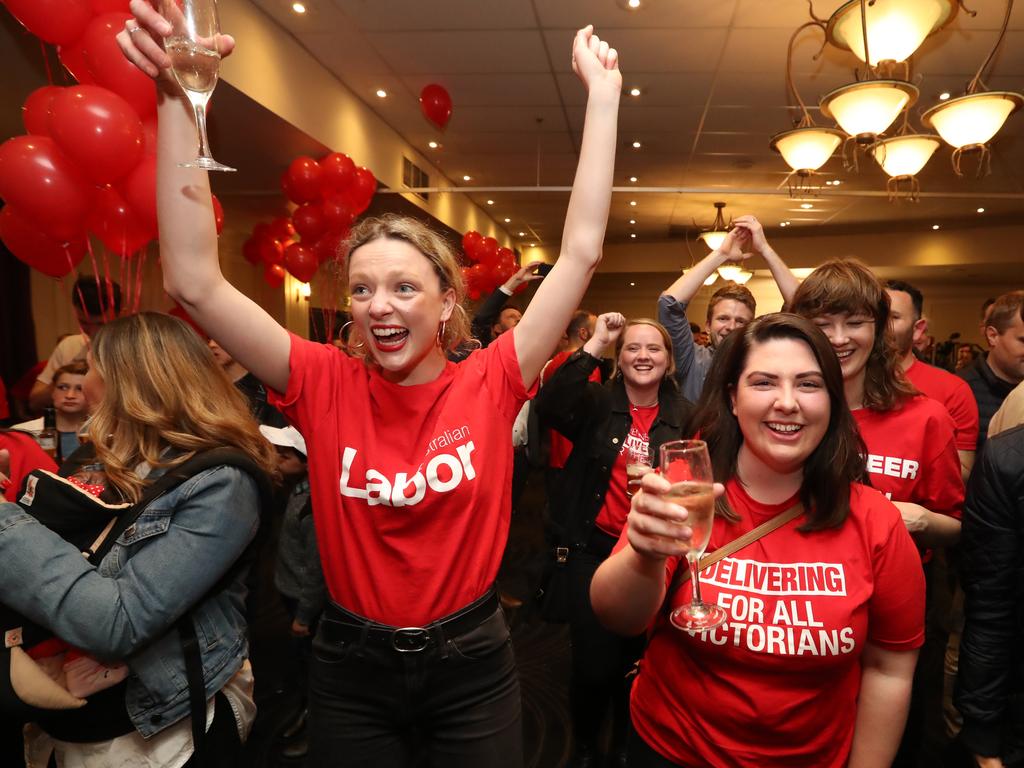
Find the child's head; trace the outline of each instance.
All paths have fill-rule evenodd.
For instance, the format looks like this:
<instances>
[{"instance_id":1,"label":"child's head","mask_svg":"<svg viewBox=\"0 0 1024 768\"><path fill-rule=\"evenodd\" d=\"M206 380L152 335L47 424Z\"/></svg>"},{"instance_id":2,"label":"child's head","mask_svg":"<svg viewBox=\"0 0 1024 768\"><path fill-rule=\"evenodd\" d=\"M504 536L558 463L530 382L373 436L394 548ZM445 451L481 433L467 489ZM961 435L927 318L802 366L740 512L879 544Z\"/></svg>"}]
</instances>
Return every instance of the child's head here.
<instances>
[{"instance_id":1,"label":"child's head","mask_svg":"<svg viewBox=\"0 0 1024 768\"><path fill-rule=\"evenodd\" d=\"M304 477L307 471L307 459L305 442L301 434L293 427L278 428L262 425L259 430L274 446L277 453L278 468L285 480L295 480Z\"/></svg>"},{"instance_id":2,"label":"child's head","mask_svg":"<svg viewBox=\"0 0 1024 768\"><path fill-rule=\"evenodd\" d=\"M54 409L68 416L78 416L84 414L88 408L88 403L83 389L83 385L88 368L87 363L83 360L78 360L61 367L54 372L53 382L52 401Z\"/></svg>"}]
</instances>

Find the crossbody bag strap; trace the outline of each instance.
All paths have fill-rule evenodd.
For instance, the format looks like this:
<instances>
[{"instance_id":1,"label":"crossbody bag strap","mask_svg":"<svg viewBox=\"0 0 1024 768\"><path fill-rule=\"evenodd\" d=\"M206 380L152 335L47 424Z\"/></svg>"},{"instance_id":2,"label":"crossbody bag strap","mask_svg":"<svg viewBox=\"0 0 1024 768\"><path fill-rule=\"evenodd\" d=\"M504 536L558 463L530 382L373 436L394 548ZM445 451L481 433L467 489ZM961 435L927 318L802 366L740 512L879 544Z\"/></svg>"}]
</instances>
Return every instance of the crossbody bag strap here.
<instances>
[{"instance_id":1,"label":"crossbody bag strap","mask_svg":"<svg viewBox=\"0 0 1024 768\"><path fill-rule=\"evenodd\" d=\"M789 508L736 538L701 558L699 565L701 571L768 534L776 530L802 514L804 510L802 503L798 502ZM675 572L665 596L665 606L669 605L675 593L691 576L691 569L680 563Z\"/></svg>"}]
</instances>

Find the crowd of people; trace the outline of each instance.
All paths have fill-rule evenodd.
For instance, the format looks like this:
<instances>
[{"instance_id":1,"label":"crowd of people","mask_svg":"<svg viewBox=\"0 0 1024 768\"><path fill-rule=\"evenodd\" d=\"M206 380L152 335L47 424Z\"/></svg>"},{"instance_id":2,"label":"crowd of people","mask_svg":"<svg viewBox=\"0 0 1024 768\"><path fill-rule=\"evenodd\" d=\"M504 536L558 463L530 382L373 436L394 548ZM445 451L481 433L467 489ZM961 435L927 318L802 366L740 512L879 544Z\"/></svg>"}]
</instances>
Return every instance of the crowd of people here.
<instances>
[{"instance_id":1,"label":"crowd of people","mask_svg":"<svg viewBox=\"0 0 1024 768\"><path fill-rule=\"evenodd\" d=\"M587 26L573 39L572 65L587 93L586 121L558 259L546 275L528 263L469 316L456 250L420 221L393 215L365 219L352 229L344 283L352 306L342 345L314 343L289 332L221 275L207 173L177 164L194 151L195 128L158 40L168 25L149 4L136 0L119 43L126 56L158 82L158 204L163 285L208 337L170 316L147 312L122 316L117 285L83 277L72 294L82 333L64 338L32 384L24 408L46 414L1 431L0 605L6 642L0 662L0 761L5 765L192 767L236 765L255 718L247 600L251 572L271 557L274 584L290 621L292 677L302 681L289 755L315 766L523 766L524 758L519 678L497 574L530 460L544 464L552 563L537 594L546 619L570 624L572 766L837 766L918 766L925 724L941 705L965 758L982 767L1024 765L1024 684L1020 514L1024 494L1024 291L1009 291L987 307L982 323L989 351L957 376L919 359L927 328L922 294L906 281L883 283L858 260L824 260L804 281L794 277L752 214L735 219L724 242L657 297L657 320L578 307L601 258L611 196L621 78L616 51ZM704 532L659 465L661 449L687 437L704 441L715 481L713 524ZM712 271L754 256L765 260L784 300L784 311L759 316L752 292L731 282L713 292L702 328L686 312ZM669 616L692 599L693 585L727 616L722 625L682 632ZM690 578L686 557L706 533L708 554ZM519 285L537 285L525 308L507 304ZM927 695L946 676L945 702Z\"/></svg>"}]
</instances>

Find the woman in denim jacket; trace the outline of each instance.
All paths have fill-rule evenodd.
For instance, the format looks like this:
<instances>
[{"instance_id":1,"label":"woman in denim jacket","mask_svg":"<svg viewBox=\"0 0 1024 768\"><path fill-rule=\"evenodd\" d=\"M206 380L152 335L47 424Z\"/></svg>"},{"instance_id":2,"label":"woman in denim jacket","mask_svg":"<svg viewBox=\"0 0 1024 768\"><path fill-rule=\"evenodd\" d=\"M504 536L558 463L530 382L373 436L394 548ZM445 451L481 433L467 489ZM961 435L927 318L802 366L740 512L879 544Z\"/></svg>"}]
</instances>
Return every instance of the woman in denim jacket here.
<instances>
[{"instance_id":1,"label":"woman in denim jacket","mask_svg":"<svg viewBox=\"0 0 1024 768\"><path fill-rule=\"evenodd\" d=\"M174 768L193 764L189 692L181 640L174 624L190 612L200 652L207 705L207 750L219 766L227 764L246 736L254 714L251 671L247 661L244 572L224 578L255 535L260 521L257 479L237 468L220 464L200 472L150 503L133 524L126 528L96 568L79 551L14 504L0 504L0 591L6 604L53 631L59 638L104 662L121 661L129 668L125 681L89 696L85 707L54 713L27 730L30 763L43 765L52 746L59 766L67 763L88 768L122 763L148 767ZM106 500L137 501L153 479L203 450L220 447L236 448L269 474L274 474L274 458L244 402L197 335L181 321L165 315L144 313L110 322L93 336L85 390L96 408L88 430L99 463L104 467Z\"/></svg>"}]
</instances>

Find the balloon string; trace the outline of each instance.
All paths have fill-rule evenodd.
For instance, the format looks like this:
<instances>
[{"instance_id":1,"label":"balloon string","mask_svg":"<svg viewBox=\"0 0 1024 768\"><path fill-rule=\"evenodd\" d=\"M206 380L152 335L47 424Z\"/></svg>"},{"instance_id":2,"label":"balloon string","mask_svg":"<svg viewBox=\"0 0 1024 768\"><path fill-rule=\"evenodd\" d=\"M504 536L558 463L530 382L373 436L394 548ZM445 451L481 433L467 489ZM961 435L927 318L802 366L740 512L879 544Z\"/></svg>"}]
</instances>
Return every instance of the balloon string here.
<instances>
[{"instance_id":1,"label":"balloon string","mask_svg":"<svg viewBox=\"0 0 1024 768\"><path fill-rule=\"evenodd\" d=\"M40 40L40 47L46 72L48 84L52 87L54 84L53 77L47 49L42 40Z\"/></svg>"},{"instance_id":2,"label":"balloon string","mask_svg":"<svg viewBox=\"0 0 1024 768\"><path fill-rule=\"evenodd\" d=\"M106 306L105 310L109 315L109 319L114 319L117 311L115 305L114 298L113 285L108 258L108 252L105 247L101 252L104 270L104 282L106 289Z\"/></svg>"},{"instance_id":3,"label":"balloon string","mask_svg":"<svg viewBox=\"0 0 1024 768\"><path fill-rule=\"evenodd\" d=\"M138 313L141 301L142 282L145 263L148 252L148 247L141 251L137 258L136 269L135 290L134 305L132 309L132 313Z\"/></svg>"},{"instance_id":4,"label":"balloon string","mask_svg":"<svg viewBox=\"0 0 1024 768\"><path fill-rule=\"evenodd\" d=\"M101 318L105 323L108 319L103 300L103 290L100 281L100 271L94 250L92 244L91 239L87 237L86 240L87 248L93 269L93 275L95 280L97 291L97 297L99 298L101 307ZM81 306L85 307L84 300Z\"/></svg>"}]
</instances>

